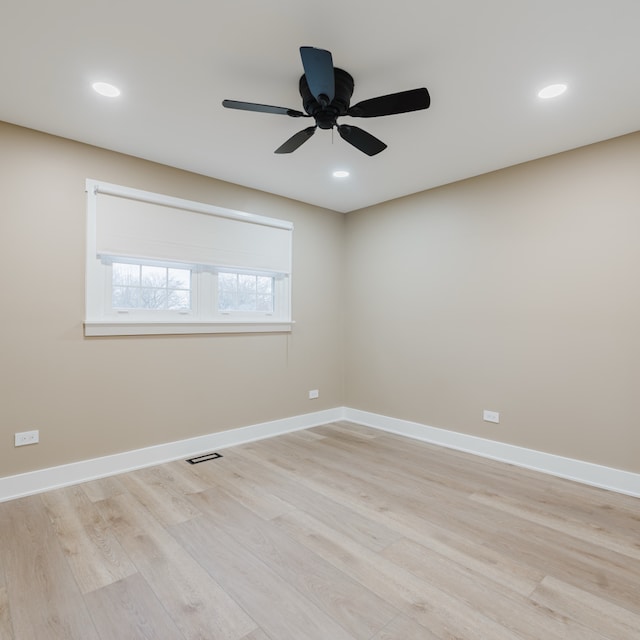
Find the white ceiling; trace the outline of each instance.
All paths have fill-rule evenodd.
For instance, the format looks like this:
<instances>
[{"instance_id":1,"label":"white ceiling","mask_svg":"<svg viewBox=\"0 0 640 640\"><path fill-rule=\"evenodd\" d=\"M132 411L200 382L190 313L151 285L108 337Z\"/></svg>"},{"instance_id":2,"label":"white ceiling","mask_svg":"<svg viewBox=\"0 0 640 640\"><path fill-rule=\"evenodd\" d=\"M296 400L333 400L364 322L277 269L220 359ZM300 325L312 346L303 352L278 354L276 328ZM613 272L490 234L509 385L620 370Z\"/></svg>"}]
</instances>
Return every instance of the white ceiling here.
<instances>
[{"instance_id":1,"label":"white ceiling","mask_svg":"<svg viewBox=\"0 0 640 640\"><path fill-rule=\"evenodd\" d=\"M0 120L2 120L344 212L640 129L640 0L406 0L378 3L367 0L180 0L3 0L0 27ZM356 82L352 102L426 85L433 99L430 110L372 119L341 119L362 127L388 144L388 149L373 157L366 156L329 131L320 131L292 155L274 155L272 150L310 122L284 116L223 109L224 98L302 109L297 86L302 69L298 48L303 45L331 50L335 66L349 70ZM555 81L568 83L566 95L546 102L537 98L537 90ZM101 79L121 87L121 98L105 99L92 92L91 83ZM338 181L330 175L334 169L349 169L351 178Z\"/></svg>"}]
</instances>

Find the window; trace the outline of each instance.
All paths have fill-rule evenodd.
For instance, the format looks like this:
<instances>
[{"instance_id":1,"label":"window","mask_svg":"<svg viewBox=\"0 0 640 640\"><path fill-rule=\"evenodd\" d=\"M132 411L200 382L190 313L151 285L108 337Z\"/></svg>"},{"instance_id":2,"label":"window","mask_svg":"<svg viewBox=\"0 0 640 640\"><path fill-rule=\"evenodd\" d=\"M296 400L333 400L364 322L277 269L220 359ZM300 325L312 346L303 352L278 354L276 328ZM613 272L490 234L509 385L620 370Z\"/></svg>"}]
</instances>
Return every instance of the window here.
<instances>
[{"instance_id":1,"label":"window","mask_svg":"<svg viewBox=\"0 0 640 640\"><path fill-rule=\"evenodd\" d=\"M183 311L191 309L191 269L136 263L113 262L111 277L111 306L114 310L133 309L174 310Z\"/></svg>"},{"instance_id":2,"label":"window","mask_svg":"<svg viewBox=\"0 0 640 640\"><path fill-rule=\"evenodd\" d=\"M99 182L87 180L88 207L85 335L123 335L175 333L258 332L291 331L290 298L292 223Z\"/></svg>"},{"instance_id":3,"label":"window","mask_svg":"<svg viewBox=\"0 0 640 640\"><path fill-rule=\"evenodd\" d=\"M220 312L256 312L273 313L274 307L274 277L270 276L224 272L218 272L218 308Z\"/></svg>"}]
</instances>

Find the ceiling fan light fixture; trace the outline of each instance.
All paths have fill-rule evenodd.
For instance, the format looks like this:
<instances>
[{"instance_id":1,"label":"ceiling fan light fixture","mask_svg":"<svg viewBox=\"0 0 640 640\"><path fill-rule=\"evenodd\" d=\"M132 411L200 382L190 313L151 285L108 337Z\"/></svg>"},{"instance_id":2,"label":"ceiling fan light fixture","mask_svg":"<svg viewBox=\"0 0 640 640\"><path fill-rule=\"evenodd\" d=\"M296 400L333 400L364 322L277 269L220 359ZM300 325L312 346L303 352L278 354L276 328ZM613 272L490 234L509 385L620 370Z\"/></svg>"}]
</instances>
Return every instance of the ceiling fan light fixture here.
<instances>
[{"instance_id":1,"label":"ceiling fan light fixture","mask_svg":"<svg viewBox=\"0 0 640 640\"><path fill-rule=\"evenodd\" d=\"M563 83L559 83L546 86L538 92L538 97L542 99L550 99L562 95L567 89L567 85Z\"/></svg>"},{"instance_id":2,"label":"ceiling fan light fixture","mask_svg":"<svg viewBox=\"0 0 640 640\"><path fill-rule=\"evenodd\" d=\"M108 83L104 82L96 82L92 84L93 90L97 93L102 96L111 98L118 97L121 93L120 89Z\"/></svg>"},{"instance_id":3,"label":"ceiling fan light fixture","mask_svg":"<svg viewBox=\"0 0 640 640\"><path fill-rule=\"evenodd\" d=\"M300 78L298 86L303 105L304 112L284 107L226 99L222 101L222 106L228 108L285 115L292 117L314 118L315 124L296 133L275 150L275 154L287 154L296 150L316 133L316 129L337 131L341 138L366 155L373 156L388 148L386 144L368 132L354 125L338 124L337 119L343 116L366 118L395 115L426 109L430 106L429 91L425 87L380 96L351 105L354 83L353 77L344 70L333 66L333 58L329 51L306 46L299 48L304 72Z\"/></svg>"}]
</instances>

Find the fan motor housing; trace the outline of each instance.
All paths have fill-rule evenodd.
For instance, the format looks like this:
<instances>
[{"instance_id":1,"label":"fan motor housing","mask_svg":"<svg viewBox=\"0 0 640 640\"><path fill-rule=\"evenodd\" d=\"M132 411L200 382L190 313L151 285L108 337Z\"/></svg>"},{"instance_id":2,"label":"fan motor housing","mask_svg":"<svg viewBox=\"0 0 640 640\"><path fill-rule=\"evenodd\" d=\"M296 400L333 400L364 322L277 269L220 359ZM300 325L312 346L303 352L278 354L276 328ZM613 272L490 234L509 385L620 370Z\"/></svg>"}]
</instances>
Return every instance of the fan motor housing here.
<instances>
[{"instance_id":1,"label":"fan motor housing","mask_svg":"<svg viewBox=\"0 0 640 640\"><path fill-rule=\"evenodd\" d=\"M310 91L305 74L300 78L299 85L300 94L302 98L304 110L315 119L318 127L322 129L330 129L336 126L336 121L338 117L346 114L349 108L350 102L354 88L354 81L351 75L342 69L334 68L335 86L334 97L330 104L323 108Z\"/></svg>"}]
</instances>

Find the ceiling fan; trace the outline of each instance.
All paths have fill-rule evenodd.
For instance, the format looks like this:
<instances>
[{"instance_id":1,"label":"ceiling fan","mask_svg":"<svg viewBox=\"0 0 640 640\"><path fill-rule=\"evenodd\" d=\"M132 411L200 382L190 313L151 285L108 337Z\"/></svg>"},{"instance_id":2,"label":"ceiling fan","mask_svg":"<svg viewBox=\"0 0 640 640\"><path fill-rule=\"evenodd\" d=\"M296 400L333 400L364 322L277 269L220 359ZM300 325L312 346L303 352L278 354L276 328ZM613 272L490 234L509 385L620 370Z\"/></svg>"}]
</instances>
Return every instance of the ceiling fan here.
<instances>
[{"instance_id":1,"label":"ceiling fan","mask_svg":"<svg viewBox=\"0 0 640 640\"><path fill-rule=\"evenodd\" d=\"M336 128L343 139L367 155L372 156L384 150L388 146L372 135L357 126L336 123L339 116L346 116L367 118L397 114L426 109L430 106L430 97L426 88L420 88L382 96L366 100L350 106L350 101L354 88L354 81L351 75L342 69L334 67L331 52L313 47L302 46L300 52L304 73L298 83L305 113L290 108L231 100L224 100L222 104L227 108L284 115L297 118L302 117L311 117L315 119L315 125L305 128L294 135L274 151L279 154L291 153L296 150L314 134L317 128L324 129Z\"/></svg>"}]
</instances>

